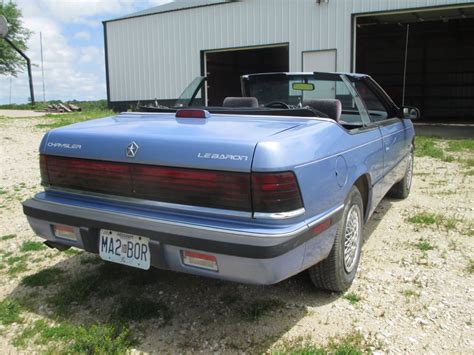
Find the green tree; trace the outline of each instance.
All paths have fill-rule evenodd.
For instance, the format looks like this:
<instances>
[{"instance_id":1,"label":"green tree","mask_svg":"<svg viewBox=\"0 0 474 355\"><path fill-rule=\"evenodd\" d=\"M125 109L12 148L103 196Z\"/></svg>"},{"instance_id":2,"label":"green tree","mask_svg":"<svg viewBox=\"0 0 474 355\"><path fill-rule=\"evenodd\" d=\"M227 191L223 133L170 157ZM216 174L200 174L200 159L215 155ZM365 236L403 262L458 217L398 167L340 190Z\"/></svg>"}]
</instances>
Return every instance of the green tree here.
<instances>
[{"instance_id":1,"label":"green tree","mask_svg":"<svg viewBox=\"0 0 474 355\"><path fill-rule=\"evenodd\" d=\"M22 50L26 50L27 46L26 44L32 33L32 32L24 27L21 19L22 15L16 4L10 1L11 2L0 2L0 14L5 16L9 25L9 30L8 37L16 46ZM0 39L0 75L9 75L16 76L25 69L25 60L4 40Z\"/></svg>"}]
</instances>

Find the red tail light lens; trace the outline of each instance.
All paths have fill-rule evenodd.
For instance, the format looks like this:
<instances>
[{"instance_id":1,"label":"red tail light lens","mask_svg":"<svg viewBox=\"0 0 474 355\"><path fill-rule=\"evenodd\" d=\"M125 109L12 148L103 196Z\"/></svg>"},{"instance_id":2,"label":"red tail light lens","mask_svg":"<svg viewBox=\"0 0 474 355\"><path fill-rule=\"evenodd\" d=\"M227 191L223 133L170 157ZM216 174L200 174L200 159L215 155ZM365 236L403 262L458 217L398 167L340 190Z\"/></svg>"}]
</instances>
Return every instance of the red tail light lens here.
<instances>
[{"instance_id":1,"label":"red tail light lens","mask_svg":"<svg viewBox=\"0 0 474 355\"><path fill-rule=\"evenodd\" d=\"M42 184L47 185L128 197L133 197L171 203L250 212L270 213L289 212L297 210L303 207L298 184L295 176L292 172L272 173L245 173L168 167L101 161L44 155L40 155L40 164Z\"/></svg>"},{"instance_id":2,"label":"red tail light lens","mask_svg":"<svg viewBox=\"0 0 474 355\"><path fill-rule=\"evenodd\" d=\"M47 185L96 192L120 196L133 197L172 203L251 212L250 181L250 174L242 173L167 167L112 162L42 155L40 161L42 176L42 184Z\"/></svg>"},{"instance_id":3,"label":"red tail light lens","mask_svg":"<svg viewBox=\"0 0 474 355\"><path fill-rule=\"evenodd\" d=\"M47 166L47 157L44 155L40 155L40 165L41 183L44 185L48 185L49 183L48 171Z\"/></svg>"},{"instance_id":4,"label":"red tail light lens","mask_svg":"<svg viewBox=\"0 0 474 355\"><path fill-rule=\"evenodd\" d=\"M285 172L281 173L252 173L252 188L253 208L254 212L261 212L270 213L294 211L303 207L298 184L295 175L291 172Z\"/></svg>"},{"instance_id":5,"label":"red tail light lens","mask_svg":"<svg viewBox=\"0 0 474 355\"><path fill-rule=\"evenodd\" d=\"M240 173L193 169L160 167L143 165L131 165L132 170L135 193L137 197L181 204L198 205L209 207L236 210L251 211L250 196L250 179L248 174Z\"/></svg>"},{"instance_id":6,"label":"red tail light lens","mask_svg":"<svg viewBox=\"0 0 474 355\"><path fill-rule=\"evenodd\" d=\"M110 162L52 156L46 156L46 162L49 181L50 185L74 189L105 193L112 193L120 195L130 196L132 190L131 186L130 171L127 164Z\"/></svg>"}]
</instances>

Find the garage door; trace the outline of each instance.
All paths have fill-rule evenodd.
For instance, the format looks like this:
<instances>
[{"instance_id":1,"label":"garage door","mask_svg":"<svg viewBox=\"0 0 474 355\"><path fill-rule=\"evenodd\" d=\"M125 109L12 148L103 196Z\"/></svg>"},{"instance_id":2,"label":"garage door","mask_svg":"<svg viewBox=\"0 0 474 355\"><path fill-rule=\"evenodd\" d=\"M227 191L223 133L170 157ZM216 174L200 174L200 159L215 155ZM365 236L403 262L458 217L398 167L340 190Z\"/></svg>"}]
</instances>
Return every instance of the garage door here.
<instances>
[{"instance_id":1,"label":"garage door","mask_svg":"<svg viewBox=\"0 0 474 355\"><path fill-rule=\"evenodd\" d=\"M210 106L221 106L225 97L234 96L241 96L240 76L246 74L274 72L287 72L289 68L288 44L280 45L265 46L205 51L202 59L208 80L206 89L207 103Z\"/></svg>"},{"instance_id":2,"label":"garage door","mask_svg":"<svg viewBox=\"0 0 474 355\"><path fill-rule=\"evenodd\" d=\"M356 18L356 71L372 75L386 90L398 105L402 103L420 108L423 119L438 122L472 122L474 115L474 6L439 8L429 10L379 15L366 15Z\"/></svg>"}]
</instances>

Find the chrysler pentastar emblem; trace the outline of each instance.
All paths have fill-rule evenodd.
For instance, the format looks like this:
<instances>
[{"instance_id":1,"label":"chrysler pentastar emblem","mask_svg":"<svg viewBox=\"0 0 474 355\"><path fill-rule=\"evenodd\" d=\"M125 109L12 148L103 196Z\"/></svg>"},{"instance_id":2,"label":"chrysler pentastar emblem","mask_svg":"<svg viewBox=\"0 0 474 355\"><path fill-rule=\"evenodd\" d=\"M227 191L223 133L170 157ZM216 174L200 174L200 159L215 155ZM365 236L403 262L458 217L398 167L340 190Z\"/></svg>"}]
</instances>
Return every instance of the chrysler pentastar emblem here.
<instances>
[{"instance_id":1,"label":"chrysler pentastar emblem","mask_svg":"<svg viewBox=\"0 0 474 355\"><path fill-rule=\"evenodd\" d=\"M137 152L139 148L139 146L133 141L127 146L126 151L126 156L130 158L131 158L135 157Z\"/></svg>"}]
</instances>

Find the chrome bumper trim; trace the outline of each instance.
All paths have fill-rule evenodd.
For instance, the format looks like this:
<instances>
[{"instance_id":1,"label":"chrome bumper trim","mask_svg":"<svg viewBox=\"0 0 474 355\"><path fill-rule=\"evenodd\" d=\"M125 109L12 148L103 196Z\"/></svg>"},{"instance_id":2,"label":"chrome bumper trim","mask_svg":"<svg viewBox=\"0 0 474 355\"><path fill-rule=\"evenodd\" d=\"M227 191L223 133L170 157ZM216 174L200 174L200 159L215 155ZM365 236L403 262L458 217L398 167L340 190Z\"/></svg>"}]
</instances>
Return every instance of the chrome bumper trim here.
<instances>
[{"instance_id":1,"label":"chrome bumper trim","mask_svg":"<svg viewBox=\"0 0 474 355\"><path fill-rule=\"evenodd\" d=\"M287 212L264 213L262 212L254 212L253 217L256 219L275 219L275 220L292 218L303 215L305 212L305 208L301 208L299 209Z\"/></svg>"}]
</instances>

